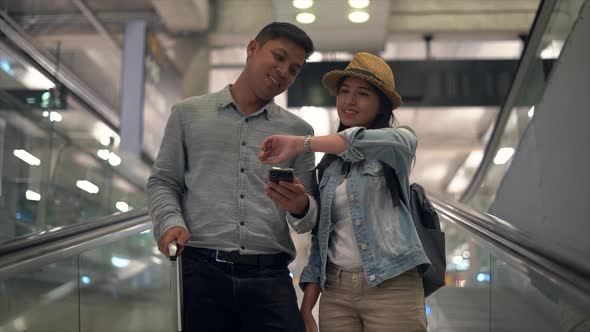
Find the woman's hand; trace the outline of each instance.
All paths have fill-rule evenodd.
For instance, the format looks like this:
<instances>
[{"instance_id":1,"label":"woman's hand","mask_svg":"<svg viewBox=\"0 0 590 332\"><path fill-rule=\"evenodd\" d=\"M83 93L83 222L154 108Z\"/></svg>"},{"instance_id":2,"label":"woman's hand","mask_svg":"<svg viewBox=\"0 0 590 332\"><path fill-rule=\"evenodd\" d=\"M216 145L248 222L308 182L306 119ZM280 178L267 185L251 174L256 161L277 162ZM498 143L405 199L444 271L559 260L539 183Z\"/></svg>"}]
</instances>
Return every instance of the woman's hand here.
<instances>
[{"instance_id":1,"label":"woman's hand","mask_svg":"<svg viewBox=\"0 0 590 332\"><path fill-rule=\"evenodd\" d=\"M292 159L299 153L303 152L303 136L272 135L268 137L263 141L259 150L258 159L265 164L275 164Z\"/></svg>"},{"instance_id":2,"label":"woman's hand","mask_svg":"<svg viewBox=\"0 0 590 332\"><path fill-rule=\"evenodd\" d=\"M300 311L305 324L306 332L318 332L318 327L314 317L313 316L312 311L316 304L319 296L321 292L319 285L312 283L307 283L304 288L304 296L302 302Z\"/></svg>"},{"instance_id":3,"label":"woman's hand","mask_svg":"<svg viewBox=\"0 0 590 332\"><path fill-rule=\"evenodd\" d=\"M302 309L301 313L304 323L306 332L318 332L318 326L314 317L311 310L304 310Z\"/></svg>"}]
</instances>

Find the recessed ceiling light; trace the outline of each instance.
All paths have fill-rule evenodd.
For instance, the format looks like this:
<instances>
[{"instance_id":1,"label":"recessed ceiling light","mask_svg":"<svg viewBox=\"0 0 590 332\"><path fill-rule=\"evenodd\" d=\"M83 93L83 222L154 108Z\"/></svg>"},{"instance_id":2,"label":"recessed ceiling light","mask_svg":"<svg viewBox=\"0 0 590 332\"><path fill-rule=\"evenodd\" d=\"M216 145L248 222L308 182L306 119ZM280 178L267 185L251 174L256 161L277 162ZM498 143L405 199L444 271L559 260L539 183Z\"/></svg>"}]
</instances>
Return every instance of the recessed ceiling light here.
<instances>
[{"instance_id":1,"label":"recessed ceiling light","mask_svg":"<svg viewBox=\"0 0 590 332\"><path fill-rule=\"evenodd\" d=\"M357 9L359 9L366 8L369 4L369 0L349 0L348 2L350 7Z\"/></svg>"},{"instance_id":2,"label":"recessed ceiling light","mask_svg":"<svg viewBox=\"0 0 590 332\"><path fill-rule=\"evenodd\" d=\"M94 194L98 193L100 188L93 183L87 180L79 180L77 181L76 182L76 186L81 189L89 193Z\"/></svg>"},{"instance_id":3,"label":"recessed ceiling light","mask_svg":"<svg viewBox=\"0 0 590 332\"><path fill-rule=\"evenodd\" d=\"M307 9L313 6L313 1L311 0L294 0L293 3L292 3L295 8L302 9Z\"/></svg>"},{"instance_id":4,"label":"recessed ceiling light","mask_svg":"<svg viewBox=\"0 0 590 332\"><path fill-rule=\"evenodd\" d=\"M349 20L354 23L362 23L367 21L370 17L368 13L363 11L353 11L355 12L351 12L348 16Z\"/></svg>"},{"instance_id":5,"label":"recessed ceiling light","mask_svg":"<svg viewBox=\"0 0 590 332\"><path fill-rule=\"evenodd\" d=\"M315 16L314 14L305 12L303 13L301 13L297 14L296 19L299 22L305 24L309 24L314 22L316 17Z\"/></svg>"},{"instance_id":6,"label":"recessed ceiling light","mask_svg":"<svg viewBox=\"0 0 590 332\"><path fill-rule=\"evenodd\" d=\"M505 148L501 148L498 150L493 162L497 165L502 165L507 163L515 152L515 148L511 148L503 147Z\"/></svg>"},{"instance_id":7,"label":"recessed ceiling light","mask_svg":"<svg viewBox=\"0 0 590 332\"><path fill-rule=\"evenodd\" d=\"M40 165L40 159L31 154L27 151L23 149L15 149L13 152L14 156L18 157L18 158L32 166L36 166Z\"/></svg>"},{"instance_id":8,"label":"recessed ceiling light","mask_svg":"<svg viewBox=\"0 0 590 332\"><path fill-rule=\"evenodd\" d=\"M26 193L26 199L28 200L35 201L39 201L41 200L41 196L40 194L30 190L27 190Z\"/></svg>"},{"instance_id":9,"label":"recessed ceiling light","mask_svg":"<svg viewBox=\"0 0 590 332\"><path fill-rule=\"evenodd\" d=\"M323 58L323 56L320 52L316 51L310 55L307 60L307 62L321 62Z\"/></svg>"}]
</instances>

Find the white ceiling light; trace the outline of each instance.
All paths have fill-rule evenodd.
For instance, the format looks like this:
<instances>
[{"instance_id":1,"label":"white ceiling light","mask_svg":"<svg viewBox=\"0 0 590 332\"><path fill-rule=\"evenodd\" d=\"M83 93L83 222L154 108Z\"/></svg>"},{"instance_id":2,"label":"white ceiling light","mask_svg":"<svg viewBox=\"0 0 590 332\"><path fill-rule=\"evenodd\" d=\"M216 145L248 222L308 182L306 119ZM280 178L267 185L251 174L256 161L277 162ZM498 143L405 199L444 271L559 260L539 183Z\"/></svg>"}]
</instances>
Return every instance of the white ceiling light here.
<instances>
[{"instance_id":1,"label":"white ceiling light","mask_svg":"<svg viewBox=\"0 0 590 332\"><path fill-rule=\"evenodd\" d=\"M535 110L535 106L532 106L529 110L527 114L529 118L532 118L534 115Z\"/></svg>"},{"instance_id":2,"label":"white ceiling light","mask_svg":"<svg viewBox=\"0 0 590 332\"><path fill-rule=\"evenodd\" d=\"M292 3L295 8L302 9L307 9L313 6L313 1L311 0L294 0L293 3Z\"/></svg>"},{"instance_id":3,"label":"white ceiling light","mask_svg":"<svg viewBox=\"0 0 590 332\"><path fill-rule=\"evenodd\" d=\"M361 11L353 11L355 12L351 12L348 16L349 20L354 23L363 23L369 20L370 16L367 12Z\"/></svg>"},{"instance_id":4,"label":"white ceiling light","mask_svg":"<svg viewBox=\"0 0 590 332\"><path fill-rule=\"evenodd\" d=\"M91 182L87 180L79 180L76 182L76 186L81 189L89 193L94 194L98 193L99 192L99 188L94 184Z\"/></svg>"},{"instance_id":5,"label":"white ceiling light","mask_svg":"<svg viewBox=\"0 0 590 332\"><path fill-rule=\"evenodd\" d=\"M118 268L124 268L130 265L130 260L126 258L116 257L118 256L112 256L111 261L112 265L113 265Z\"/></svg>"},{"instance_id":6,"label":"white ceiling light","mask_svg":"<svg viewBox=\"0 0 590 332\"><path fill-rule=\"evenodd\" d=\"M41 196L39 193L29 190L27 190L26 193L26 199L28 200L35 201L39 201L41 200Z\"/></svg>"},{"instance_id":7,"label":"white ceiling light","mask_svg":"<svg viewBox=\"0 0 590 332\"><path fill-rule=\"evenodd\" d=\"M97 155L103 160L107 160L109 159L110 151L107 149L101 149L97 151Z\"/></svg>"},{"instance_id":8,"label":"white ceiling light","mask_svg":"<svg viewBox=\"0 0 590 332\"><path fill-rule=\"evenodd\" d=\"M113 166L117 166L121 164L121 158L113 152L111 152L108 158L109 164Z\"/></svg>"},{"instance_id":9,"label":"white ceiling light","mask_svg":"<svg viewBox=\"0 0 590 332\"><path fill-rule=\"evenodd\" d=\"M314 22L316 17L315 16L315 15L311 13L304 12L302 13L297 14L296 19L299 22L303 24L309 24Z\"/></svg>"},{"instance_id":10,"label":"white ceiling light","mask_svg":"<svg viewBox=\"0 0 590 332\"><path fill-rule=\"evenodd\" d=\"M321 62L323 58L323 56L320 52L316 51L309 56L307 62Z\"/></svg>"},{"instance_id":11,"label":"white ceiling light","mask_svg":"<svg viewBox=\"0 0 590 332\"><path fill-rule=\"evenodd\" d=\"M40 159L31 154L27 151L23 149L17 149L13 151L13 154L17 157L30 165L35 166L40 165Z\"/></svg>"},{"instance_id":12,"label":"white ceiling light","mask_svg":"<svg viewBox=\"0 0 590 332\"><path fill-rule=\"evenodd\" d=\"M476 168L480 165L481 161L483 158L483 150L475 150L470 153L468 157L465 161L464 166L468 168Z\"/></svg>"},{"instance_id":13,"label":"white ceiling light","mask_svg":"<svg viewBox=\"0 0 590 332\"><path fill-rule=\"evenodd\" d=\"M366 8L369 4L370 1L368 0L349 0L348 2L350 7L357 9L359 9Z\"/></svg>"},{"instance_id":14,"label":"white ceiling light","mask_svg":"<svg viewBox=\"0 0 590 332\"><path fill-rule=\"evenodd\" d=\"M104 136L99 139L101 144L104 146L108 146L110 144L111 138L106 136Z\"/></svg>"},{"instance_id":15,"label":"white ceiling light","mask_svg":"<svg viewBox=\"0 0 590 332\"><path fill-rule=\"evenodd\" d=\"M130 210L130 206L126 202L122 201L117 201L115 205L115 206L118 210L122 212L126 212Z\"/></svg>"},{"instance_id":16,"label":"white ceiling light","mask_svg":"<svg viewBox=\"0 0 590 332\"><path fill-rule=\"evenodd\" d=\"M58 122L62 121L63 117L58 112L52 111L49 113L49 117L50 121L54 122Z\"/></svg>"},{"instance_id":17,"label":"white ceiling light","mask_svg":"<svg viewBox=\"0 0 590 332\"><path fill-rule=\"evenodd\" d=\"M511 158L515 151L514 148L503 148L499 149L494 159L494 164L498 165L502 165L506 163Z\"/></svg>"}]
</instances>

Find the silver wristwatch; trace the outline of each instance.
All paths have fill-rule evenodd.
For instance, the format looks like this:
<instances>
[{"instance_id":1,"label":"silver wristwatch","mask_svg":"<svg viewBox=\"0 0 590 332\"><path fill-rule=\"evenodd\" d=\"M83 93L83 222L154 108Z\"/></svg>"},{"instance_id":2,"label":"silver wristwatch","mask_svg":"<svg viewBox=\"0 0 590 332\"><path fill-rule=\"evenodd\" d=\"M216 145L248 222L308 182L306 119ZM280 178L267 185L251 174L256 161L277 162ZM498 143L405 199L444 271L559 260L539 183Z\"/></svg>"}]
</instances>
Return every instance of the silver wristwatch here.
<instances>
[{"instance_id":1,"label":"silver wristwatch","mask_svg":"<svg viewBox=\"0 0 590 332\"><path fill-rule=\"evenodd\" d=\"M304 151L305 153L309 153L313 151L311 151L311 146L310 142L311 138L311 135L306 135L304 138L303 143Z\"/></svg>"}]
</instances>

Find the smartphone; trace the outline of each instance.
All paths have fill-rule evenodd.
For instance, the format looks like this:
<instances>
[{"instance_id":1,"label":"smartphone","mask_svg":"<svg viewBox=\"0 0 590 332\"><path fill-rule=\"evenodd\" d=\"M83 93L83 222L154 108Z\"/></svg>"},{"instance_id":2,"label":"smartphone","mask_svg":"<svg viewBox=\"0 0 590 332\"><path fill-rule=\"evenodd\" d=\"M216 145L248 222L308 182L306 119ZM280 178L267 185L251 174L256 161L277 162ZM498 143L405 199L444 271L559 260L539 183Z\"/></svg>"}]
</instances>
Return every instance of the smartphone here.
<instances>
[{"instance_id":1,"label":"smartphone","mask_svg":"<svg viewBox=\"0 0 590 332\"><path fill-rule=\"evenodd\" d=\"M277 183L281 181L293 182L294 174L294 170L291 168L272 167L269 171L269 180Z\"/></svg>"}]
</instances>

